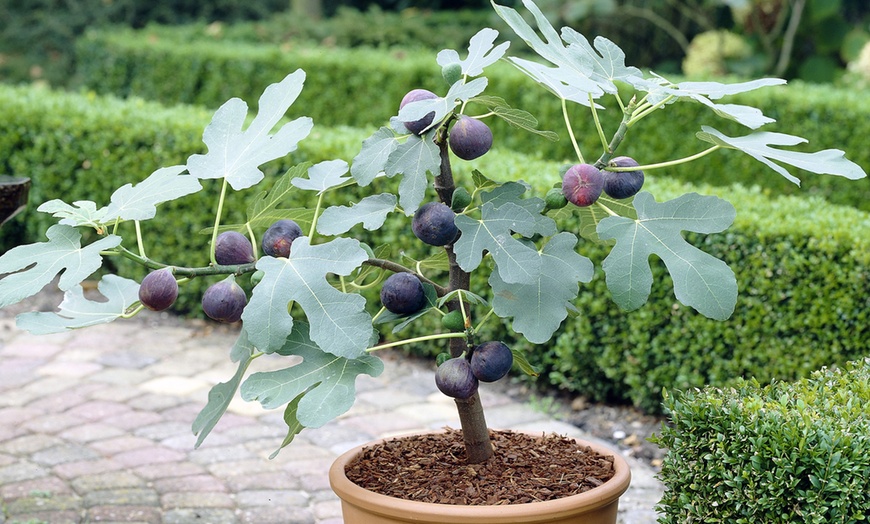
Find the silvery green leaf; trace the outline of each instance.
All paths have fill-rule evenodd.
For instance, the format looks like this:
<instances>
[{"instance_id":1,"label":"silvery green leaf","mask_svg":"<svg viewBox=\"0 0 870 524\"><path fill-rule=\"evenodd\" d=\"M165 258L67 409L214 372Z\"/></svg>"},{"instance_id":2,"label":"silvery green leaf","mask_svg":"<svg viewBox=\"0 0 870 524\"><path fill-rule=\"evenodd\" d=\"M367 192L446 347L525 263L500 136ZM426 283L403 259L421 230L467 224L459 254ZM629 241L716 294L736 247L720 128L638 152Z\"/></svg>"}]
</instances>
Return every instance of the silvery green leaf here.
<instances>
[{"instance_id":1,"label":"silvery green leaf","mask_svg":"<svg viewBox=\"0 0 870 524\"><path fill-rule=\"evenodd\" d=\"M436 125L456 107L457 101L465 101L482 93L486 88L488 80L484 77L467 82L461 80L452 85L444 97L416 101L408 104L401 108L398 115L398 119L403 122L413 122L426 117L429 113L434 113L432 126Z\"/></svg>"},{"instance_id":2,"label":"silvery green leaf","mask_svg":"<svg viewBox=\"0 0 870 524\"><path fill-rule=\"evenodd\" d=\"M461 60L458 52L448 49L440 51L436 58L437 63L443 67L452 64L457 63L461 65L463 74L470 77L474 77L482 74L484 69L496 62L503 56L510 44L506 42L494 47L494 43L499 31L489 28L482 29L470 39L467 59Z\"/></svg>"},{"instance_id":3,"label":"silvery green leaf","mask_svg":"<svg viewBox=\"0 0 870 524\"><path fill-rule=\"evenodd\" d=\"M619 92L615 82L620 81L633 85L642 85L643 75L638 68L625 65L625 55L621 48L607 38L599 36L594 39L594 48L583 35L566 26L562 31L562 39L568 43L568 53L573 54L590 70L589 77L602 89L608 93L615 94Z\"/></svg>"},{"instance_id":4,"label":"silvery green leaf","mask_svg":"<svg viewBox=\"0 0 870 524\"><path fill-rule=\"evenodd\" d=\"M281 82L269 85L259 99L259 112L248 127L242 131L247 113L247 104L239 98L232 98L218 109L203 134L203 140L208 147L208 154L193 154L188 160L187 167L190 174L199 179L225 178L233 189L240 190L256 185L264 176L259 166L269 161L282 157L295 150L299 142L308 135L313 125L309 117L301 117L285 124L273 135L269 134L282 118L301 92L306 74L300 69L288 75Z\"/></svg>"},{"instance_id":5,"label":"silvery green leaf","mask_svg":"<svg viewBox=\"0 0 870 524\"><path fill-rule=\"evenodd\" d=\"M510 61L520 70L559 98L590 107L593 105L589 98L596 99L603 95L604 91L594 82L586 76L574 74L560 67L552 67L517 57L510 57ZM598 104L594 104L595 109L604 109Z\"/></svg>"},{"instance_id":6,"label":"silvery green leaf","mask_svg":"<svg viewBox=\"0 0 870 524\"><path fill-rule=\"evenodd\" d=\"M300 237L294 240L289 258L261 257L255 266L264 272L263 278L255 287L242 317L250 342L261 351L271 353L280 349L292 331L294 322L288 311L288 304L293 301L302 308L310 324L310 338L320 347L328 347L333 354L349 358L359 357L366 348L372 333L371 317L365 310L365 300L361 295L344 293L332 286L326 278L328 274L348 275L368 259L368 255L357 240L346 238L337 238L325 244L310 245L308 237Z\"/></svg>"},{"instance_id":7,"label":"silvery green leaf","mask_svg":"<svg viewBox=\"0 0 870 524\"><path fill-rule=\"evenodd\" d=\"M502 98L494 96L473 97L469 101L481 104L485 106L497 116L508 122L511 126L523 129L539 135L549 140L554 141L558 141L558 135L554 132L537 129L538 123L537 119L530 113L526 111L510 107Z\"/></svg>"},{"instance_id":8,"label":"silvery green leaf","mask_svg":"<svg viewBox=\"0 0 870 524\"><path fill-rule=\"evenodd\" d=\"M513 317L512 328L532 343L540 344L549 340L559 327L568 314L568 309L574 310L572 303L579 291L578 282L590 282L593 276L594 268L592 262L574 251L577 239L572 233L562 232L552 237L539 253L541 261L539 274L534 282L522 284L508 284L503 281L498 270L492 272L489 282L493 290L492 306L495 313L502 318Z\"/></svg>"},{"instance_id":9,"label":"silvery green leaf","mask_svg":"<svg viewBox=\"0 0 870 524\"><path fill-rule=\"evenodd\" d=\"M511 236L516 232L528 237L534 235L536 224L535 214L511 201L497 207L490 201L481 206L481 220L464 215L458 215L455 219L455 223L462 233L454 246L457 262L462 269L470 272L479 266L484 251L489 252L495 261L503 280L508 283L532 283L539 273L541 261L537 250Z\"/></svg>"},{"instance_id":10,"label":"silvery green leaf","mask_svg":"<svg viewBox=\"0 0 870 524\"><path fill-rule=\"evenodd\" d=\"M75 201L71 205L58 199L54 199L41 204L37 209L37 211L48 213L57 218L60 218L59 224L71 226L87 226L97 229L101 229L106 212L106 207L97 209L95 203L91 201Z\"/></svg>"},{"instance_id":11,"label":"silvery green leaf","mask_svg":"<svg viewBox=\"0 0 870 524\"><path fill-rule=\"evenodd\" d=\"M91 301L84 297L83 289L79 284L66 292L57 312L34 312L24 313L17 316L17 327L33 334L49 334L111 322L125 314L128 308L138 301L139 284L135 281L107 273L98 283L98 289L106 301Z\"/></svg>"},{"instance_id":12,"label":"silvery green leaf","mask_svg":"<svg viewBox=\"0 0 870 524\"><path fill-rule=\"evenodd\" d=\"M320 427L344 413L353 405L355 398L355 380L361 373L376 377L383 371L383 362L375 356L365 354L356 359L348 359L306 346L300 346L291 353L303 358L302 362L288 368L272 371L254 373L244 381L241 387L242 399L249 401L258 401L265 409L273 409L293 401L303 395L298 401L295 417L299 424L304 427L315 428Z\"/></svg>"},{"instance_id":13,"label":"silvery green leaf","mask_svg":"<svg viewBox=\"0 0 870 524\"><path fill-rule=\"evenodd\" d=\"M302 399L308 390L306 390L288 403L285 408L283 418L288 430L286 435L278 449L273 452L269 457L270 460L275 458L284 447L288 446L305 427L298 419L297 415L299 403Z\"/></svg>"},{"instance_id":14,"label":"silvery green leaf","mask_svg":"<svg viewBox=\"0 0 870 524\"><path fill-rule=\"evenodd\" d=\"M331 160L321 162L312 166L308 170L308 178L296 177L291 180L291 184L299 189L315 191L322 193L328 189L342 185L350 179L344 175L348 172L348 164L343 160Z\"/></svg>"},{"instance_id":15,"label":"silvery green leaf","mask_svg":"<svg viewBox=\"0 0 870 524\"><path fill-rule=\"evenodd\" d=\"M527 191L527 187L521 183L512 181L506 183L481 194L482 203L490 203L496 208L506 203L513 203L529 211L535 222L528 228L533 234L524 236L529 237L534 235L551 236L556 234L557 228L554 220L548 216L541 214L546 205L543 199L537 197L523 198L522 195Z\"/></svg>"},{"instance_id":16,"label":"silvery green leaf","mask_svg":"<svg viewBox=\"0 0 870 524\"><path fill-rule=\"evenodd\" d=\"M729 137L708 126L702 126L702 131L696 135L699 139L722 147L739 150L763 163L793 183L800 185L800 180L774 161L784 163L814 173L835 175L854 180L863 178L867 176L862 167L846 158L843 150L831 149L810 153L777 149L769 146L792 146L808 142L804 138L780 133L758 132L742 137Z\"/></svg>"},{"instance_id":17,"label":"silvery green leaf","mask_svg":"<svg viewBox=\"0 0 870 524\"><path fill-rule=\"evenodd\" d=\"M608 288L619 306L627 310L637 309L647 301L653 280L649 262L650 255L656 254L665 264L673 280L675 295L680 302L694 308L706 317L719 320L727 319L734 310L737 296L737 283L733 272L725 263L688 243L681 235L682 231L713 233L723 231L733 222L736 213L734 207L726 201L714 196L706 196L690 193L669 201L657 203L651 194L645 191L635 195L634 204L638 218L610 217L603 219L598 226L598 234L603 240L613 239L617 242L603 263Z\"/></svg>"},{"instance_id":18,"label":"silvery green leaf","mask_svg":"<svg viewBox=\"0 0 870 524\"><path fill-rule=\"evenodd\" d=\"M219 383L212 387L208 394L208 400L206 404L196 417L192 425L192 432L197 438L194 448L198 448L226 411L236 392L252 359L252 354L243 355L239 354L239 364L237 370L231 379L226 382ZM245 347L246 344L237 344L236 347ZM244 336L243 332L240 337Z\"/></svg>"},{"instance_id":19,"label":"silvery green leaf","mask_svg":"<svg viewBox=\"0 0 870 524\"><path fill-rule=\"evenodd\" d=\"M348 231L357 224L362 223L364 228L368 230L376 230L382 226L388 214L395 210L397 202L395 195L387 193L365 197L359 202L350 206L333 206L324 210L317 223L317 229L319 233L332 236L341 234Z\"/></svg>"},{"instance_id":20,"label":"silvery green leaf","mask_svg":"<svg viewBox=\"0 0 870 524\"><path fill-rule=\"evenodd\" d=\"M436 174L440 172L441 161L439 148L430 137L424 136L420 137L412 135L390 154L385 170L386 175L391 177L401 173L402 177L399 187L399 201L405 213L409 216L414 213L422 201L429 183L427 173Z\"/></svg>"},{"instance_id":21,"label":"silvery green leaf","mask_svg":"<svg viewBox=\"0 0 870 524\"><path fill-rule=\"evenodd\" d=\"M162 168L155 171L144 180L136 185L127 184L115 190L111 197L111 203L107 206L103 220L105 224L118 220L148 220L156 216L156 206L162 203L174 200L187 195L195 193L203 188L197 177L183 173L187 167L182 165Z\"/></svg>"},{"instance_id":22,"label":"silvery green leaf","mask_svg":"<svg viewBox=\"0 0 870 524\"><path fill-rule=\"evenodd\" d=\"M55 224L46 231L47 242L16 246L0 256L0 274L9 273L0 280L0 308L13 304L37 293L48 284L60 273L58 287L63 291L67 291L79 284L102 266L101 251L117 247L121 242L121 237L114 235L108 235L86 246L81 246L81 234L75 227L59 224Z\"/></svg>"},{"instance_id":23,"label":"silvery green leaf","mask_svg":"<svg viewBox=\"0 0 870 524\"><path fill-rule=\"evenodd\" d=\"M598 235L597 228L601 220L612 215L601 206L594 205L585 207L569 206L564 207L560 211L571 213L576 212L580 219L580 229L578 232L581 237L597 243L613 243L602 241ZM613 199L605 194L601 194L598 201L614 212L621 216L634 219L638 217L632 204L634 196L628 199L620 200Z\"/></svg>"},{"instance_id":24,"label":"silvery green leaf","mask_svg":"<svg viewBox=\"0 0 870 524\"><path fill-rule=\"evenodd\" d=\"M360 186L367 186L376 178L378 174L384 171L390 156L400 144L393 131L386 127L382 127L363 142L360 152L353 160L350 173ZM407 130L402 126L403 134L407 134Z\"/></svg>"}]
</instances>

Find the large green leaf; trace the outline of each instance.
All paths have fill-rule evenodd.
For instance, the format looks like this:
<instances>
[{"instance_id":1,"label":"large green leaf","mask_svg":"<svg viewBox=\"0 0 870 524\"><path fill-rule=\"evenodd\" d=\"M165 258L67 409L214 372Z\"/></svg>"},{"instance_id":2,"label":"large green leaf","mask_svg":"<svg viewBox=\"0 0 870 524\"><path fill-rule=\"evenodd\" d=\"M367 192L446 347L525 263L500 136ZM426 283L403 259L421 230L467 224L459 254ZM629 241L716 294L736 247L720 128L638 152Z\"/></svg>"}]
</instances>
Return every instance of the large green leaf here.
<instances>
[{"instance_id":1,"label":"large green leaf","mask_svg":"<svg viewBox=\"0 0 870 524\"><path fill-rule=\"evenodd\" d=\"M139 284L132 280L109 274L103 277L98 284L98 290L107 299L103 301L92 301L85 298L83 288L77 285L66 292L57 312L31 312L17 315L17 327L33 334L49 334L111 322L125 314L128 308L138 301Z\"/></svg>"},{"instance_id":2,"label":"large green leaf","mask_svg":"<svg viewBox=\"0 0 870 524\"><path fill-rule=\"evenodd\" d=\"M236 392L253 357L254 349L249 342L245 331L243 329L236 342L231 353L233 360L239 362L238 369L229 381L217 384L209 391L207 403L196 417L192 425L192 432L198 437L194 448L199 447L210 432L216 425L226 411Z\"/></svg>"},{"instance_id":3,"label":"large green leaf","mask_svg":"<svg viewBox=\"0 0 870 524\"><path fill-rule=\"evenodd\" d=\"M569 311L574 309L572 302L577 296L579 289L578 282L590 282L595 271L592 262L574 251L578 239L572 233L562 232L552 237L539 254L541 261L539 274L534 282L527 284L507 284L499 275L499 271L492 271L489 282L493 290L492 306L495 313L502 318L513 317L512 328L523 335L532 343L540 344L549 340L567 316Z\"/></svg>"},{"instance_id":4,"label":"large green leaf","mask_svg":"<svg viewBox=\"0 0 870 524\"><path fill-rule=\"evenodd\" d=\"M399 187L399 201L406 215L410 216L416 211L425 196L426 190L429 184L428 173L436 175L440 172L441 161L439 148L429 136L418 137L413 135L408 137L407 141L398 146L389 156L385 169L386 175L391 177L399 174L403 175Z\"/></svg>"},{"instance_id":5,"label":"large green leaf","mask_svg":"<svg viewBox=\"0 0 870 524\"><path fill-rule=\"evenodd\" d=\"M763 163L793 183L800 185L800 180L774 161L781 162L814 173L835 175L854 180L866 177L866 174L861 166L845 158L845 153L841 150L831 149L810 153L783 150L770 147L771 145L784 146L792 146L807 142L804 138L780 133L758 132L742 137L729 137L708 126L702 126L702 132L696 133L699 139L722 147L739 150Z\"/></svg>"},{"instance_id":6,"label":"large green leaf","mask_svg":"<svg viewBox=\"0 0 870 524\"><path fill-rule=\"evenodd\" d=\"M383 371L383 363L379 358L365 354L356 359L347 359L313 348L308 343L288 350L287 353L302 357L302 362L285 369L254 373L243 382L240 394L245 401L258 401L265 409L274 409L290 402L297 402L294 420L304 427L317 428L346 412L353 404L355 397L355 380L361 373L376 377Z\"/></svg>"},{"instance_id":7,"label":"large green leaf","mask_svg":"<svg viewBox=\"0 0 870 524\"><path fill-rule=\"evenodd\" d=\"M358 223L362 223L364 228L368 230L376 230L382 226L388 214L395 210L397 202L395 195L389 193L367 196L359 202L350 206L333 206L324 210L317 224L318 232L325 235L337 235L347 232Z\"/></svg>"},{"instance_id":8,"label":"large green leaf","mask_svg":"<svg viewBox=\"0 0 870 524\"><path fill-rule=\"evenodd\" d=\"M292 185L303 190L317 191L318 193L322 193L330 189L341 185L348 181L349 177L344 176L348 171L348 164L343 160L331 160L321 162L313 166L308 169L308 179L299 177L291 179Z\"/></svg>"},{"instance_id":9,"label":"large green leaf","mask_svg":"<svg viewBox=\"0 0 870 524\"><path fill-rule=\"evenodd\" d=\"M102 266L102 257L100 252L118 246L121 242L121 237L109 235L83 247L81 243L81 233L74 227L57 223L47 230L46 235L49 241L40 243L18 246L0 256L0 274L11 273L0 280L0 308L16 303L37 293L59 274L58 286L63 291L68 291L81 282Z\"/></svg>"},{"instance_id":10,"label":"large green leaf","mask_svg":"<svg viewBox=\"0 0 870 524\"><path fill-rule=\"evenodd\" d=\"M59 199L54 199L45 202L38 207L37 211L44 212L50 214L56 218L60 218L59 223L64 225L75 226L87 226L99 230L103 227L106 208L104 207L97 209L96 203L89 201L75 201L71 205Z\"/></svg>"},{"instance_id":11,"label":"large green leaf","mask_svg":"<svg viewBox=\"0 0 870 524\"><path fill-rule=\"evenodd\" d=\"M511 42L506 42L494 47L494 42L498 35L498 31L490 28L482 29L470 39L467 58L463 61L456 50L446 49L439 52L436 58L437 63L443 67L453 64L460 64L463 75L474 77L482 74L484 69L498 61L504 55Z\"/></svg>"},{"instance_id":12,"label":"large green leaf","mask_svg":"<svg viewBox=\"0 0 870 524\"><path fill-rule=\"evenodd\" d=\"M174 166L158 169L137 185L127 184L117 189L111 196L111 203L107 206L103 220L104 224L118 220L148 220L156 216L156 206L162 203L174 200L184 196L198 192L203 187L198 179L188 174L182 174L187 166Z\"/></svg>"},{"instance_id":13,"label":"large green leaf","mask_svg":"<svg viewBox=\"0 0 870 524\"><path fill-rule=\"evenodd\" d=\"M647 301L653 280L649 262L650 255L654 254L663 260L672 277L677 299L684 304L692 307L709 318L724 320L730 316L736 304L737 292L736 278L727 264L691 245L681 236L681 231L704 233L720 232L729 227L735 217L734 207L726 201L713 196L703 196L692 193L658 204L650 193L642 192L635 196L634 204L638 218L608 217L601 221L598 227L598 235L603 239L616 239L616 244L603 263L607 284L617 305L627 310L637 309Z\"/></svg>"},{"instance_id":14,"label":"large green leaf","mask_svg":"<svg viewBox=\"0 0 870 524\"><path fill-rule=\"evenodd\" d=\"M549 236L555 235L557 231L556 223L551 217L541 214L546 205L543 199L536 197L522 198L528 187L522 183L516 182L507 182L481 194L482 203L490 203L496 208L506 203L513 203L530 212L534 223L529 230L531 234L523 233L527 238L534 235ZM517 232L522 232L518 229L513 230Z\"/></svg>"},{"instance_id":15,"label":"large green leaf","mask_svg":"<svg viewBox=\"0 0 870 524\"><path fill-rule=\"evenodd\" d=\"M389 127L382 127L364 141L360 151L353 160L351 168L351 174L360 186L367 186L384 170L391 155L399 145L399 141L395 133Z\"/></svg>"},{"instance_id":16,"label":"large green leaf","mask_svg":"<svg viewBox=\"0 0 870 524\"><path fill-rule=\"evenodd\" d=\"M291 300L301 306L310 324L311 338L319 347L328 347L333 354L349 358L358 358L367 347L372 334L371 317L365 310L365 300L361 295L344 293L332 286L325 277L330 274L348 275L368 259L368 255L356 239L338 238L324 244L310 246L308 237L300 237L294 240L289 258L261 257L255 266L264 272L263 278L256 286L242 316L250 341L259 350L268 353L281 349L293 328L293 319L287 310Z\"/></svg>"},{"instance_id":17,"label":"large green leaf","mask_svg":"<svg viewBox=\"0 0 870 524\"><path fill-rule=\"evenodd\" d=\"M454 246L457 262L464 271L473 271L481 263L483 252L488 251L495 261L502 279L508 283L533 283L540 271L541 260L535 248L514 238L512 234L516 232L528 237L535 234L537 215L515 203L509 202L496 207L494 203L488 202L481 206L481 218L477 219L459 214L455 219L455 224L461 230L461 235Z\"/></svg>"},{"instance_id":18,"label":"large green leaf","mask_svg":"<svg viewBox=\"0 0 870 524\"><path fill-rule=\"evenodd\" d=\"M190 174L199 179L224 178L234 190L241 190L257 184L264 176L259 166L269 161L283 157L295 150L299 142L308 135L313 125L309 117L301 117L285 124L273 135L269 134L282 118L301 92L306 74L300 69L288 75L281 82L269 85L259 99L259 112L248 127L242 131L247 114L247 104L239 98L232 98L218 109L203 134L203 140L208 147L208 154L193 154L188 160L187 167Z\"/></svg>"}]
</instances>

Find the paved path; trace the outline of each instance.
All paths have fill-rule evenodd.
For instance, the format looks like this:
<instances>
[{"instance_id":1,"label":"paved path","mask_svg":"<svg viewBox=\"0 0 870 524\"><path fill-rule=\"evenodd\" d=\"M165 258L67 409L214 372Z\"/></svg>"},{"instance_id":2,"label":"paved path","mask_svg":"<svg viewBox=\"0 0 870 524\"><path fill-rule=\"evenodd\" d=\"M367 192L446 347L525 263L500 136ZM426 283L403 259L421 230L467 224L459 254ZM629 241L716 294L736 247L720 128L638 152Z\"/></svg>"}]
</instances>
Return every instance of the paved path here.
<instances>
[{"instance_id":1,"label":"paved path","mask_svg":"<svg viewBox=\"0 0 870 524\"><path fill-rule=\"evenodd\" d=\"M280 412L267 412L238 399L198 451L190 427L212 384L229 379L236 369L227 356L234 334L199 323L124 321L63 334L37 337L15 330L12 318L0 318L0 524L69 523L305 523L340 524L340 505L328 485L326 471L333 458L350 447L389 434L459 425L452 402L436 391L432 371L420 363L400 358L386 358L386 372L376 379L362 375L358 381L358 400L350 412L321 429L305 431L273 460L267 458L286 435ZM574 427L555 420L525 404L483 387L481 391L490 427L555 431L562 434L587 437ZM647 465L629 458L633 474L632 486L620 502L622 524L654 524L654 506L663 490ZM265 357L256 362L258 367L279 365Z\"/></svg>"}]
</instances>

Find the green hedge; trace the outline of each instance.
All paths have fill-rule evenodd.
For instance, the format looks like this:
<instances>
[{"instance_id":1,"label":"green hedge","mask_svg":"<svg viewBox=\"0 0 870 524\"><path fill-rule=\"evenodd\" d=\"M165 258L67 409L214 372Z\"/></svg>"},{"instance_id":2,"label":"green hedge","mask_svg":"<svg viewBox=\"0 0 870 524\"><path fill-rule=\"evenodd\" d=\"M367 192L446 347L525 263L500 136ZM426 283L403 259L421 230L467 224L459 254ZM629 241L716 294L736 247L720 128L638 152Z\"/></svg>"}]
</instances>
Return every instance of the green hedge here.
<instances>
[{"instance_id":1,"label":"green hedge","mask_svg":"<svg viewBox=\"0 0 870 524\"><path fill-rule=\"evenodd\" d=\"M266 85L281 79L286 73L300 67L307 72L307 88L300 98L300 105L319 125L346 125L368 128L381 124L398 111L398 102L412 86L442 92L446 89L433 53L357 49L343 50L320 47L282 47L202 40L185 43L169 28L155 28L143 31L93 32L78 41L78 75L85 86L100 93L142 97L167 103L185 103L216 107L232 95L253 101ZM729 98L728 103L743 103L758 107L778 122L763 129L782 133L793 129L810 141L809 150L833 148L848 151L848 157L870 171L870 150L863 139L870 134L870 108L863 93L795 83L787 87L769 88ZM802 190L743 153L725 150L688 165L662 170L658 174L695 183L761 185L777 194L819 195L833 202L870 211L870 178L856 182L804 173ZM555 130L563 137L557 142L513 131L503 122L494 122L493 130L500 147L556 161L575 157L565 131L559 101L507 64L499 63L491 69L489 93L503 96L512 106L531 111L541 122L540 128ZM718 117L701 104L685 102L672 105L634 129L620 152L649 163L688 156L708 147L695 139L675 140L689 130L700 130L701 125L710 125L731 136L747 134L750 130ZM591 124L575 130L584 151L600 151L600 141ZM622 115L613 105L601 116L607 129L614 129ZM585 108L572 108L581 123ZM641 140L631 140L634 133L643 134Z\"/></svg>"},{"instance_id":2,"label":"green hedge","mask_svg":"<svg viewBox=\"0 0 870 524\"><path fill-rule=\"evenodd\" d=\"M713 322L676 303L668 279L654 286L651 303L628 315L613 305L600 272L576 301L581 314L566 322L564 334L545 347L526 348L548 383L594 399L627 400L653 412L660 408L661 388L727 384L741 376L756 376L762 381L798 378L823 365L854 359L866 352L870 298L867 267L870 254L870 216L849 207L833 207L816 198L770 197L758 190L703 186L697 191L716 194L736 204L739 218L725 234L689 238L717 257L725 259L736 271L740 290L736 314L727 322ZM150 102L18 88L0 87L0 161L2 171L34 178L30 209L0 232L26 226L28 242L36 242L54 219L35 210L39 203L56 198L69 202L83 199L105 204L116 187L140 181L159 167L184 163L189 155L202 151L201 134L211 115L201 109L181 106L169 109ZM206 190L166 206L157 219L143 223L146 245L150 257L186 265L205 265L207 237L197 233L212 224L218 184L205 180ZM501 148L472 163L456 162L457 180L468 182L472 166L495 179L524 178L542 193L558 179L558 165ZM294 163L338 158L351 159L370 130L317 127L289 158L265 166L270 181ZM425 256L408 248L406 222L395 216L377 236L366 239L373 245L393 241L414 256ZM670 179L650 177L646 186L662 200L695 188ZM198 312L198 294L210 280L193 280L175 311ZM259 188L231 195L226 221L239 221L244 199ZM578 248L600 267L606 250L585 242ZM492 322L483 337L510 340L504 325ZM334 203L345 204L356 197L351 192L337 196ZM140 277L141 270L125 265L122 269ZM433 346L412 348L418 352L439 351ZM486 287L480 276L473 284L478 291ZM425 329L435 322L434 316L417 329ZM577 224L564 223L566 230L577 230ZM184 222L170 220L171 213Z\"/></svg>"},{"instance_id":3,"label":"green hedge","mask_svg":"<svg viewBox=\"0 0 870 524\"><path fill-rule=\"evenodd\" d=\"M740 381L732 388L723 390L711 388L668 397L666 404L673 426L664 428L658 442L669 449L659 476L667 487L659 506L662 524L682 524L687 522L758 523L805 523L820 524L865 522L870 514L870 387L870 358L831 369L822 369L807 379L792 383L777 382L762 388L756 381Z\"/></svg>"}]
</instances>

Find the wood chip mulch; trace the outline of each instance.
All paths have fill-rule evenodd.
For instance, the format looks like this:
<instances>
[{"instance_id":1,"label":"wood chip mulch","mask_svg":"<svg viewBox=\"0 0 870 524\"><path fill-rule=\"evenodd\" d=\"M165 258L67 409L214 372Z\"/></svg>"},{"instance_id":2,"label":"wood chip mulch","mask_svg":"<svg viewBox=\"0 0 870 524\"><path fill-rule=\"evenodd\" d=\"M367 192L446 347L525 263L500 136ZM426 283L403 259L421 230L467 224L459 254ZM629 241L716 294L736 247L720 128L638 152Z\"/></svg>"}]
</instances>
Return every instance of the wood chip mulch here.
<instances>
[{"instance_id":1,"label":"wood chip mulch","mask_svg":"<svg viewBox=\"0 0 870 524\"><path fill-rule=\"evenodd\" d=\"M374 446L364 448L362 454L346 468L347 477L362 488L393 497L424 502L460 505L488 505L517 504L557 499L587 491L604 483L614 476L613 457L598 454L590 448L579 445L571 439L553 434L536 436L508 431L491 431L494 453L486 463L470 465L466 463L461 431L449 429L444 433L422 434L390 440Z\"/></svg>"}]
</instances>

